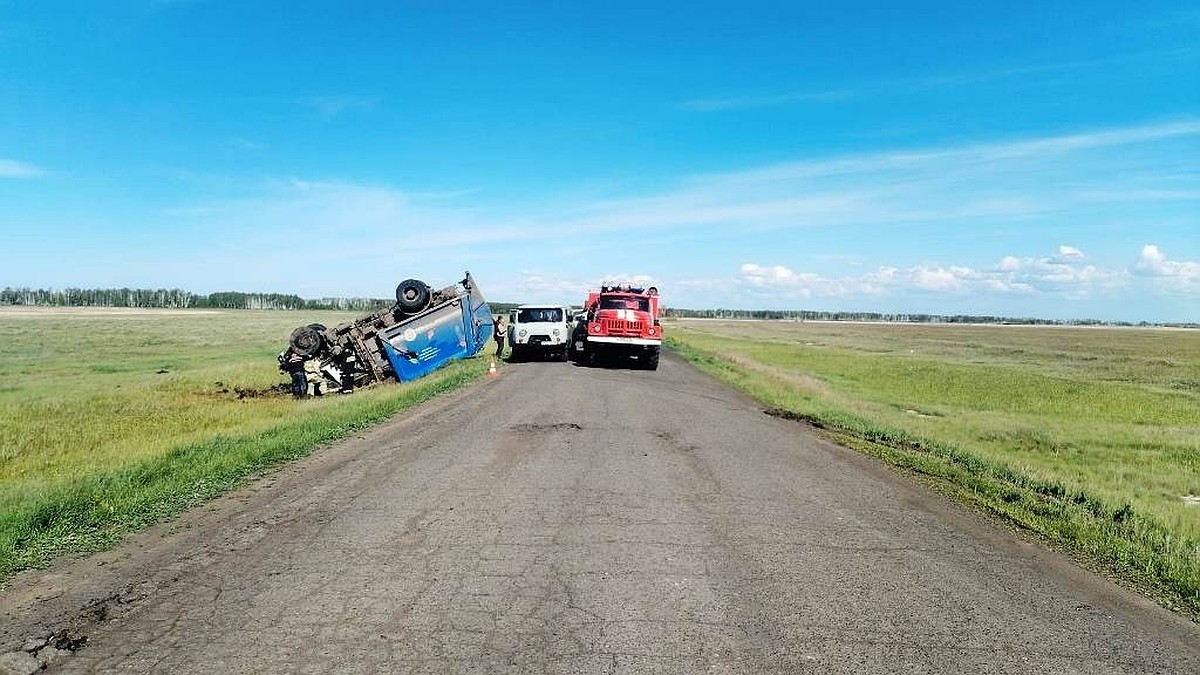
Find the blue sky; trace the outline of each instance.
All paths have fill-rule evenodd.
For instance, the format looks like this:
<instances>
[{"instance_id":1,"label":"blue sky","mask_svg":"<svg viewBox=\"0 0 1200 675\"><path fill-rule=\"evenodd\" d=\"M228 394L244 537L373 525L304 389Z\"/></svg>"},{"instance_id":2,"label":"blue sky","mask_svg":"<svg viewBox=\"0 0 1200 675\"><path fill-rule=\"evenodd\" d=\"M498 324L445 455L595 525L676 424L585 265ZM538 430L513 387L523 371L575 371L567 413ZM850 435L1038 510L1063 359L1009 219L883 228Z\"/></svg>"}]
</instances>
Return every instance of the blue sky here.
<instances>
[{"instance_id":1,"label":"blue sky","mask_svg":"<svg viewBox=\"0 0 1200 675\"><path fill-rule=\"evenodd\" d=\"M586 290L605 280L652 279L670 306L946 313L1164 321L1200 321L1200 11L1193 2L701 2L227 2L218 0L0 1L0 286L182 288L202 293L229 290L386 298L404 277L445 285L470 269L490 299L507 302L580 302Z\"/></svg>"}]
</instances>

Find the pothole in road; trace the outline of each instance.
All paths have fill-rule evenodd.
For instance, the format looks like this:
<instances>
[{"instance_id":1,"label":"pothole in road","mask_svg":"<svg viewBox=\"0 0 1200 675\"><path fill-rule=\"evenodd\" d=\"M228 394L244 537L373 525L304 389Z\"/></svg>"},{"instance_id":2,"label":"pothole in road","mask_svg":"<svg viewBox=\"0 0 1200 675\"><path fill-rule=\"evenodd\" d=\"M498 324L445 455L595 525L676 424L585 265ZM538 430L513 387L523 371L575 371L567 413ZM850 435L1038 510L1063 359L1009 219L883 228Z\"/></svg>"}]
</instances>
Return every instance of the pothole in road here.
<instances>
[{"instance_id":1,"label":"pothole in road","mask_svg":"<svg viewBox=\"0 0 1200 675\"><path fill-rule=\"evenodd\" d=\"M561 423L546 424L532 423L524 423L511 426L510 430L523 433L541 433L561 431L568 431L581 430L582 428L579 424L563 422Z\"/></svg>"}]
</instances>

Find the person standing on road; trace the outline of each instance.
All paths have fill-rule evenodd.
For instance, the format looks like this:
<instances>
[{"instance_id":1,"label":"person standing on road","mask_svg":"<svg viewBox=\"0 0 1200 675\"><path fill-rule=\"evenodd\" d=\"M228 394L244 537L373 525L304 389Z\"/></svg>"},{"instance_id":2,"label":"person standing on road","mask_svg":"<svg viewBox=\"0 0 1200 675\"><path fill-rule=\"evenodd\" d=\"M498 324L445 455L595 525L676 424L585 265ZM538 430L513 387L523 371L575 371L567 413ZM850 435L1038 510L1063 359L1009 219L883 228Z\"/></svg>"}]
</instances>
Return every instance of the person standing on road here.
<instances>
[{"instance_id":1,"label":"person standing on road","mask_svg":"<svg viewBox=\"0 0 1200 675\"><path fill-rule=\"evenodd\" d=\"M503 315L496 315L494 319L494 339L496 343L496 349L495 356L498 358L502 356L505 344L507 329L507 318Z\"/></svg>"}]
</instances>

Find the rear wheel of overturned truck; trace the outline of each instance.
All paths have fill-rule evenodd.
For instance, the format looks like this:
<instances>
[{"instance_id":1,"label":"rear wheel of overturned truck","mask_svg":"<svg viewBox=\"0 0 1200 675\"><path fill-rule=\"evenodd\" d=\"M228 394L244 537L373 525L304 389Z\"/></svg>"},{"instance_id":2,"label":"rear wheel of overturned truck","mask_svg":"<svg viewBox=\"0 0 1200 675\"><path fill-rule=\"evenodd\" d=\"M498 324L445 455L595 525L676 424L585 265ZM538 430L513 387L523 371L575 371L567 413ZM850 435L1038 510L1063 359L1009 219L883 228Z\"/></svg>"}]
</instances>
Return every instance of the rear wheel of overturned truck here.
<instances>
[{"instance_id":1,"label":"rear wheel of overturned truck","mask_svg":"<svg viewBox=\"0 0 1200 675\"><path fill-rule=\"evenodd\" d=\"M294 351L304 357L311 358L319 353L324 346L323 327L319 324L311 324L297 328L293 331L289 339L289 344Z\"/></svg>"},{"instance_id":2,"label":"rear wheel of overturned truck","mask_svg":"<svg viewBox=\"0 0 1200 675\"><path fill-rule=\"evenodd\" d=\"M430 288L422 281L415 279L407 279L399 284L396 289L396 306L406 314L413 314L423 311L429 304L431 296Z\"/></svg>"}]
</instances>

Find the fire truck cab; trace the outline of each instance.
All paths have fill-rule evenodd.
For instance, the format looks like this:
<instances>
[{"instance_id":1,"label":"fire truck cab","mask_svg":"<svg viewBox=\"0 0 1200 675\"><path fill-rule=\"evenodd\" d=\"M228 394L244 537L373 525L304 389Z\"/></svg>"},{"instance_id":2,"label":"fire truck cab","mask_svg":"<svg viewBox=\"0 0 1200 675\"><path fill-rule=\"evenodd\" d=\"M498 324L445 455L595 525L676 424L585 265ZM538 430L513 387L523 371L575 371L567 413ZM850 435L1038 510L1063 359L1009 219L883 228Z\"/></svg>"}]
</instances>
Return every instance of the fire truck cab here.
<instances>
[{"instance_id":1,"label":"fire truck cab","mask_svg":"<svg viewBox=\"0 0 1200 675\"><path fill-rule=\"evenodd\" d=\"M659 321L659 297L657 288L636 286L628 283L603 285L599 291L590 292L584 305L585 319L577 322L572 339L572 351L577 361L598 365L607 365L631 360L636 366L650 370L657 370L662 340L662 331Z\"/></svg>"}]
</instances>

